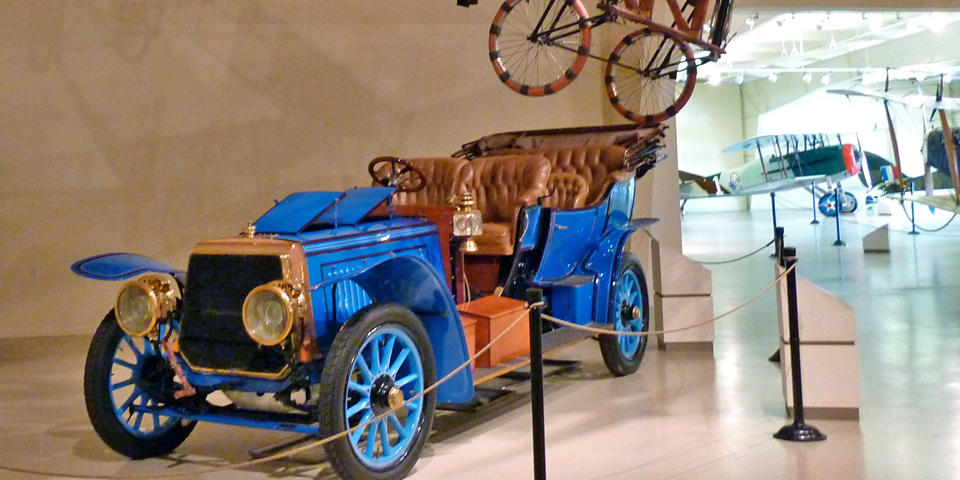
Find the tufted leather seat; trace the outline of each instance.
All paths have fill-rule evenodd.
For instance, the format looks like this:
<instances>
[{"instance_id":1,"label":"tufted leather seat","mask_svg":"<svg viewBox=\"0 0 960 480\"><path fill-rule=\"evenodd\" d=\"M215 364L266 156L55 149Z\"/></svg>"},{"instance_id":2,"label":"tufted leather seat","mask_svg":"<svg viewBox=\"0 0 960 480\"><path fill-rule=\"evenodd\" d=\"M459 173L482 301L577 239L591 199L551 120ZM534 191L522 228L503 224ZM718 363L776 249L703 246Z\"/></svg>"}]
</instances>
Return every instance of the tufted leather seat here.
<instances>
[{"instance_id":1,"label":"tufted leather seat","mask_svg":"<svg viewBox=\"0 0 960 480\"><path fill-rule=\"evenodd\" d=\"M589 192L589 187L586 181L581 175L573 173L564 173L552 173L548 179L548 195L542 201L542 205L547 208L568 209L578 209L583 207L587 196Z\"/></svg>"},{"instance_id":2,"label":"tufted leather seat","mask_svg":"<svg viewBox=\"0 0 960 480\"><path fill-rule=\"evenodd\" d=\"M618 145L587 145L570 147L549 147L536 149L518 150L510 149L509 154L532 154L541 155L549 159L552 166L552 173L576 173L585 179L589 188L584 205L591 205L601 200L609 185L630 177L634 173L629 170L622 170L626 149ZM497 153L508 153L504 150Z\"/></svg>"},{"instance_id":3,"label":"tufted leather seat","mask_svg":"<svg viewBox=\"0 0 960 480\"><path fill-rule=\"evenodd\" d=\"M499 156L479 157L470 162L473 172L472 179L466 183L472 193L483 218L483 232L474 238L478 246L477 255L507 255L512 254L519 208L535 205L540 197L546 195L547 191L546 187L551 168L550 161L539 155L506 155Z\"/></svg>"},{"instance_id":4,"label":"tufted leather seat","mask_svg":"<svg viewBox=\"0 0 960 480\"><path fill-rule=\"evenodd\" d=\"M425 188L415 192L398 192L394 194L393 199L394 205L448 205L453 197L458 196L465 191L466 186L472 181L473 171L468 161L459 158L445 157L435 157L431 158L418 158L404 159L409 163L424 173L427 181ZM390 165L385 165L377 173L385 175L389 172Z\"/></svg>"}]
</instances>

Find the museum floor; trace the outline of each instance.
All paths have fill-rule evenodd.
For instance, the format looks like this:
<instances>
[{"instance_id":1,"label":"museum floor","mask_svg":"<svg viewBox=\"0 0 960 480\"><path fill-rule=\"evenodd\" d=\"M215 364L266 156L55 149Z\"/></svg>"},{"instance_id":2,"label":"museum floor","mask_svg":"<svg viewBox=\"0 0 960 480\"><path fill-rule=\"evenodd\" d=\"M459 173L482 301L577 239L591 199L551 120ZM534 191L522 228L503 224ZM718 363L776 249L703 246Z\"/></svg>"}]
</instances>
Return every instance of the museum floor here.
<instances>
[{"instance_id":1,"label":"museum floor","mask_svg":"<svg viewBox=\"0 0 960 480\"><path fill-rule=\"evenodd\" d=\"M787 234L786 244L798 247L799 274L854 305L857 315L862 401L859 421L808 421L828 436L827 441L802 444L779 441L771 437L786 422L779 368L766 360L778 345L774 295L770 293L717 323L714 353L650 349L637 374L614 380L606 371L595 342L588 339L553 356L582 360L581 368L551 377L546 387L547 472L550 479L960 479L960 274L960 221L937 234L907 235L902 220L893 219L889 254L863 254L860 239L879 220L868 212L842 223L845 247L832 246L836 233L833 222L811 227L809 210L780 210L778 217ZM288 436L267 431L202 424L172 456L144 461L128 461L104 447L88 423L82 401L82 364L89 337L0 340L0 465L22 469L89 475L133 476L183 474L189 478L271 479L335 478L321 451L309 451L286 461L196 475L209 467L250 460L249 451ZM441 412L429 442L410 479L532 479L529 394L524 383L517 383L513 393L474 413ZM683 222L685 254L697 260L725 260L750 251L771 239L770 212L685 215ZM772 260L767 251L738 262L710 267L713 272L715 312L722 313L751 297L773 280ZM51 478L3 471L0 479ZM944 219L917 214L930 227Z\"/></svg>"}]
</instances>

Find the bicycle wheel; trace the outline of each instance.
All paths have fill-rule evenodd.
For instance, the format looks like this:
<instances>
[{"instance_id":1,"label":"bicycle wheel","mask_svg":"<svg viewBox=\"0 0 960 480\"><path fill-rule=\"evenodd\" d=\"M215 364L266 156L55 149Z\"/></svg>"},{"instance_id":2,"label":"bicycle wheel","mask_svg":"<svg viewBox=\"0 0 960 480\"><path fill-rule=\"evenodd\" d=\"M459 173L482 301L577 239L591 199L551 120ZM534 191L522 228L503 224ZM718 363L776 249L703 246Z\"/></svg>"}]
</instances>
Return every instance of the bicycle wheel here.
<instances>
[{"instance_id":1,"label":"bicycle wheel","mask_svg":"<svg viewBox=\"0 0 960 480\"><path fill-rule=\"evenodd\" d=\"M514 91L527 96L543 96L557 92L576 78L586 62L590 47L591 31L585 7L579 0L507 0L502 4L493 21L490 31L489 44L490 58L495 71L501 81Z\"/></svg>"},{"instance_id":2,"label":"bicycle wheel","mask_svg":"<svg viewBox=\"0 0 960 480\"><path fill-rule=\"evenodd\" d=\"M645 28L630 33L615 47L608 60L605 77L606 89L610 102L617 111L629 120L648 126L654 125L674 116L688 101L696 82L696 63L691 48L682 40Z\"/></svg>"}]
</instances>

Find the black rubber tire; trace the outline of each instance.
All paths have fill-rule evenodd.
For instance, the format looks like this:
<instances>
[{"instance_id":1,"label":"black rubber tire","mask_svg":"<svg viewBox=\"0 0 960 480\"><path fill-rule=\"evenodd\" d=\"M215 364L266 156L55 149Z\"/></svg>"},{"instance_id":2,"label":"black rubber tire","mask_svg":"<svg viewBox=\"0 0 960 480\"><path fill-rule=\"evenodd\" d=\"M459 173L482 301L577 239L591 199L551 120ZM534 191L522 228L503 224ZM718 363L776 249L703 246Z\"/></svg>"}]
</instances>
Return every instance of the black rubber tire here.
<instances>
[{"instance_id":1,"label":"black rubber tire","mask_svg":"<svg viewBox=\"0 0 960 480\"><path fill-rule=\"evenodd\" d=\"M436 382L436 369L433 351L429 338L418 317L405 307L395 304L373 304L361 309L347 321L335 338L322 372L319 405L320 431L324 438L338 434L362 422L359 413L348 419L346 413L348 398L348 381L353 373L354 360L365 346L366 341L384 333L405 335L411 340L422 367L423 389ZM384 465L372 466L364 463L359 457L349 436L341 438L325 445L326 454L337 474L345 479L383 480L404 478L415 465L423 449L432 426L436 397L434 390L423 397L419 419L414 419L413 436L396 458ZM357 438L358 446L363 433ZM404 395L408 400L413 395Z\"/></svg>"},{"instance_id":2,"label":"black rubber tire","mask_svg":"<svg viewBox=\"0 0 960 480\"><path fill-rule=\"evenodd\" d=\"M86 360L84 375L84 395L87 412L96 433L113 450L132 459L140 459L153 457L171 452L184 442L197 423L170 417L164 417L163 428L151 431L144 431L139 435L134 435L124 424L114 409L115 400L111 388L113 377L114 361L118 354L118 347L125 337L130 338L121 330L112 311L104 317L93 338ZM135 363L142 368L138 371L131 369L132 385L137 385L144 365L151 364L153 371L163 376L170 375L165 379L172 387L172 373L164 373L163 358L159 355L150 355L145 353L142 359ZM157 399L145 396L140 398L141 403L163 404ZM161 417L155 419L158 423Z\"/></svg>"},{"instance_id":3,"label":"black rubber tire","mask_svg":"<svg viewBox=\"0 0 960 480\"><path fill-rule=\"evenodd\" d=\"M693 51L687 43L675 37L645 27L629 34L613 49L607 62L605 73L606 92L611 105L624 117L636 123L646 126L654 126L676 115L688 101L696 85L697 66ZM683 84L678 90L677 83Z\"/></svg>"},{"instance_id":4,"label":"black rubber tire","mask_svg":"<svg viewBox=\"0 0 960 480\"><path fill-rule=\"evenodd\" d=\"M637 331L644 332L649 331L649 303L645 278L642 268L636 256L630 253L625 253L621 260L617 277L611 288L610 301L610 322L616 322L615 330L622 331ZM605 364L610 372L615 376L624 376L634 373L639 367L643 358L648 342L649 336L629 337L601 334L599 338L601 353ZM624 281L631 282L639 294L639 299L625 305L620 297L620 289ZM640 307L641 311L640 319L626 324L621 323L622 311L626 308ZM622 348L622 342L636 339L638 343L634 351L629 354L625 353Z\"/></svg>"}]
</instances>

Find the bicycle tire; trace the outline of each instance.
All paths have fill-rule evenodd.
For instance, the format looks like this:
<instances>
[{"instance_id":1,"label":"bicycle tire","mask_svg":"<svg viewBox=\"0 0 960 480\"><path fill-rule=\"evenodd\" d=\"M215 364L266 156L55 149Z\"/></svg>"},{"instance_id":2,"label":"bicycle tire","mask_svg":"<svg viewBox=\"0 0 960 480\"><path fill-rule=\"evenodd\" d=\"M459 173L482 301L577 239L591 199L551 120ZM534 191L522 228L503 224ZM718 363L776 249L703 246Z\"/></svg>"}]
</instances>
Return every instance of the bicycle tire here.
<instances>
[{"instance_id":1,"label":"bicycle tire","mask_svg":"<svg viewBox=\"0 0 960 480\"><path fill-rule=\"evenodd\" d=\"M489 37L489 50L491 63L500 81L513 90L527 96L543 96L553 94L570 84L577 76L585 65L590 50L591 38L591 29L585 8L579 0L508 0L503 3L493 19ZM548 25L546 34L540 34L536 39L532 38L535 31L542 30L544 25Z\"/></svg>"},{"instance_id":2,"label":"bicycle tire","mask_svg":"<svg viewBox=\"0 0 960 480\"><path fill-rule=\"evenodd\" d=\"M673 36L646 28L629 33L614 49L607 62L605 78L607 95L614 108L627 119L646 126L653 126L676 115L689 99L696 84L696 62L692 50L687 43Z\"/></svg>"}]
</instances>

